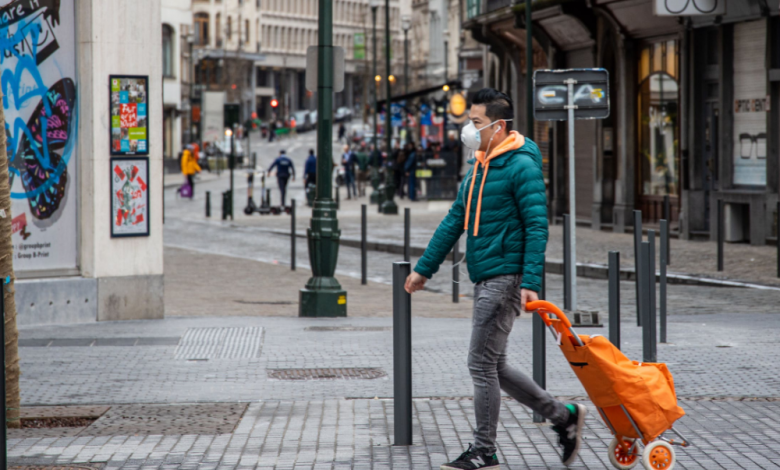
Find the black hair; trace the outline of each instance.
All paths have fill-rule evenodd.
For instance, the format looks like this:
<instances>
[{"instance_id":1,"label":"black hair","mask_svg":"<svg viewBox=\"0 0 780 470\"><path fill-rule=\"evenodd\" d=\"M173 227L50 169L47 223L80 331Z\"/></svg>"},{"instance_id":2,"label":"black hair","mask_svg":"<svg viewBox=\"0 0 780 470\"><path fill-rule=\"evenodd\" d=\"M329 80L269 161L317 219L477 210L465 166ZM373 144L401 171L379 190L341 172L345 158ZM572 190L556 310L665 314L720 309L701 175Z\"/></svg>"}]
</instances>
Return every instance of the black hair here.
<instances>
[{"instance_id":1,"label":"black hair","mask_svg":"<svg viewBox=\"0 0 780 470\"><path fill-rule=\"evenodd\" d=\"M472 105L484 105L486 109L485 115L492 121L507 120L506 126L508 131L512 129L512 120L514 117L514 112L512 100L508 95L492 88L483 88L476 93L472 99Z\"/></svg>"},{"instance_id":2,"label":"black hair","mask_svg":"<svg viewBox=\"0 0 780 470\"><path fill-rule=\"evenodd\" d=\"M313 149L310 149L309 152L310 155L314 155L314 153L315 153Z\"/></svg>"},{"instance_id":3,"label":"black hair","mask_svg":"<svg viewBox=\"0 0 780 470\"><path fill-rule=\"evenodd\" d=\"M280 154L283 155L286 153L284 149L282 149L281 151L280 149Z\"/></svg>"}]
</instances>

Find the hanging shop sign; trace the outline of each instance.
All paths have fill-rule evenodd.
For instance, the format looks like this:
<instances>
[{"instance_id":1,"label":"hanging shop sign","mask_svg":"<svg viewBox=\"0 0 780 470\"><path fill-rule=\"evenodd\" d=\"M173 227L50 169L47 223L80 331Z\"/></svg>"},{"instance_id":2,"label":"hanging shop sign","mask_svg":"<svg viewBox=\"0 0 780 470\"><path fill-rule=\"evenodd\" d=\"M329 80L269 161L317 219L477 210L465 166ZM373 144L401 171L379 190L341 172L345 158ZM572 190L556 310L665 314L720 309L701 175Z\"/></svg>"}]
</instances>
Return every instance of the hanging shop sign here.
<instances>
[{"instance_id":1,"label":"hanging shop sign","mask_svg":"<svg viewBox=\"0 0 780 470\"><path fill-rule=\"evenodd\" d=\"M142 157L111 157L111 237L122 237L149 236L149 171L148 158Z\"/></svg>"},{"instance_id":2,"label":"hanging shop sign","mask_svg":"<svg viewBox=\"0 0 780 470\"><path fill-rule=\"evenodd\" d=\"M698 16L725 15L726 11L726 0L655 0L654 5L655 16Z\"/></svg>"},{"instance_id":3,"label":"hanging shop sign","mask_svg":"<svg viewBox=\"0 0 780 470\"><path fill-rule=\"evenodd\" d=\"M543 121L558 120L565 120L569 118L567 105L574 105L574 119L603 119L609 116L610 109L608 72L604 69L564 69L562 70L537 70L534 74L534 111L535 119ZM569 102L569 84L571 80L572 86L571 104Z\"/></svg>"},{"instance_id":4,"label":"hanging shop sign","mask_svg":"<svg viewBox=\"0 0 780 470\"><path fill-rule=\"evenodd\" d=\"M148 102L148 76L127 76L111 75L109 79L110 89L110 129L111 155L149 155Z\"/></svg>"}]
</instances>

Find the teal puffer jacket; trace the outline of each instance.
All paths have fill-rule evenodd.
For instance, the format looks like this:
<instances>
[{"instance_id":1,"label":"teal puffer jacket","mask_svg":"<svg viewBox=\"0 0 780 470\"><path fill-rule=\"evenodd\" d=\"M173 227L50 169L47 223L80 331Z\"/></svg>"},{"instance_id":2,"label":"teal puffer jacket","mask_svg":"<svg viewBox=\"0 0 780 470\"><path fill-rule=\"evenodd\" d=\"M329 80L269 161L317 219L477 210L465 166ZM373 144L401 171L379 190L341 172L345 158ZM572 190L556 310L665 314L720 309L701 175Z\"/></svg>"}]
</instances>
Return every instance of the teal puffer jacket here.
<instances>
[{"instance_id":1,"label":"teal puffer jacket","mask_svg":"<svg viewBox=\"0 0 780 470\"><path fill-rule=\"evenodd\" d=\"M542 157L538 147L534 142L526 138L523 146L516 150L509 151L489 161L489 168L482 195L482 203L478 234L474 237L474 226L479 190L485 169L481 166L477 172L472 199L467 238L466 258L470 279L474 283L503 274L522 274L522 288L540 292L548 233L546 193L542 170ZM415 267L415 271L430 279L436 272L463 232L467 199L474 167L472 167L460 185L458 197L434 234L423 255Z\"/></svg>"}]
</instances>

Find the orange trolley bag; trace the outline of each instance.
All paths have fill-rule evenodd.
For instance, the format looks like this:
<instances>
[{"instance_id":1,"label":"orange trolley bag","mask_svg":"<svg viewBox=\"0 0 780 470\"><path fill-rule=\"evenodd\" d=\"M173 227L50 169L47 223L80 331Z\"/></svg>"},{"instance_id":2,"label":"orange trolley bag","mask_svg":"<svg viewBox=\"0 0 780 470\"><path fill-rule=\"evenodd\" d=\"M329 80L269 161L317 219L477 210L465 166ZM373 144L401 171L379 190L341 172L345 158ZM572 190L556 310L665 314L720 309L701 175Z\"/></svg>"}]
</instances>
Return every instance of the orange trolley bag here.
<instances>
[{"instance_id":1,"label":"orange trolley bag","mask_svg":"<svg viewBox=\"0 0 780 470\"><path fill-rule=\"evenodd\" d=\"M686 413L678 405L672 376L664 363L642 363L630 360L604 336L577 335L563 312L552 303L543 300L527 303L526 310L537 312L554 335L563 353L607 426L614 436L609 446L609 459L616 469L631 469L640 461L647 470L671 470L675 465L674 445L686 447L691 443L672 427L674 422ZM662 437L666 431L671 431L679 437L678 441ZM640 440L645 447L643 453L639 446Z\"/></svg>"}]
</instances>

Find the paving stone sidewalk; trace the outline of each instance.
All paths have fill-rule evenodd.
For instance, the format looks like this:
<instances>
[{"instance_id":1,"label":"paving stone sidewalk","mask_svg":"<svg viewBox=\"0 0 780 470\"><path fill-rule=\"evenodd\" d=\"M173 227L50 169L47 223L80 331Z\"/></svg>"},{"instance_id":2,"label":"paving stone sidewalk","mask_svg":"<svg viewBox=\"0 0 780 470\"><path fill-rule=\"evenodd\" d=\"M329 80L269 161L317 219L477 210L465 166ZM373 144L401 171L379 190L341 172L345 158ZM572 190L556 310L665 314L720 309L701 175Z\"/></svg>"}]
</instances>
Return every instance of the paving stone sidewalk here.
<instances>
[{"instance_id":1,"label":"paving stone sidewalk","mask_svg":"<svg viewBox=\"0 0 780 470\"><path fill-rule=\"evenodd\" d=\"M60 438L9 439L10 464L87 464L104 463L106 469L248 470L253 469L433 469L459 455L472 439L474 421L473 402L469 400L418 399L413 401L413 446L393 446L393 402L389 400L355 400L334 399L305 401L271 400L250 403L238 425L230 433L148 434L102 436L84 435ZM684 400L680 403L689 413L677 422L677 429L694 443L694 447L677 450L678 469L770 469L780 467L780 451L774 417L780 410L778 402L744 403ZM555 435L547 424L534 424L527 410L512 399L502 402L497 438L499 458L503 469L564 469L558 457ZM595 418L596 411L590 404L581 456L570 468L597 469L610 468L607 445L612 438L607 428Z\"/></svg>"}]
</instances>

